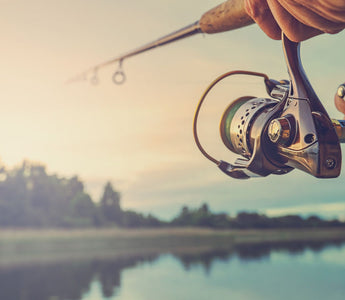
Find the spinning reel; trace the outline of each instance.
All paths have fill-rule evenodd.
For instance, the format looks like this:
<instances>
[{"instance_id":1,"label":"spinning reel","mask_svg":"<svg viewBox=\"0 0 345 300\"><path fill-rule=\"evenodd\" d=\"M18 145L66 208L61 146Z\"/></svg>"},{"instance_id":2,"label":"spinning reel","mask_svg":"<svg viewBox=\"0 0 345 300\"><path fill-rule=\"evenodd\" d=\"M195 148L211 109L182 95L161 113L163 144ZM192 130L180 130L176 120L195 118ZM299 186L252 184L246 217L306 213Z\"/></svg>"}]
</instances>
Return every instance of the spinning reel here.
<instances>
[{"instance_id":1,"label":"spinning reel","mask_svg":"<svg viewBox=\"0 0 345 300\"><path fill-rule=\"evenodd\" d=\"M194 120L194 139L201 153L214 163L226 174L234 178L243 179L274 174L281 175L289 172L296 168L319 178L333 178L339 176L341 169L341 153L340 142L345 142L345 121L339 120L331 120L312 87L303 69L299 53L300 44L291 41L283 35L283 47L290 80L277 81L268 78L266 74L243 71L235 71L227 73L217 78L204 93L197 107ZM224 112L220 123L220 133L223 143L231 151L241 156L232 164L221 160L217 160L206 152L200 143L197 132L197 121L200 109L209 91L220 81L227 77L241 74L263 77L267 92L271 98L240 97L231 103ZM341 85L336 96L336 104L345 94L345 86Z\"/></svg>"}]
</instances>

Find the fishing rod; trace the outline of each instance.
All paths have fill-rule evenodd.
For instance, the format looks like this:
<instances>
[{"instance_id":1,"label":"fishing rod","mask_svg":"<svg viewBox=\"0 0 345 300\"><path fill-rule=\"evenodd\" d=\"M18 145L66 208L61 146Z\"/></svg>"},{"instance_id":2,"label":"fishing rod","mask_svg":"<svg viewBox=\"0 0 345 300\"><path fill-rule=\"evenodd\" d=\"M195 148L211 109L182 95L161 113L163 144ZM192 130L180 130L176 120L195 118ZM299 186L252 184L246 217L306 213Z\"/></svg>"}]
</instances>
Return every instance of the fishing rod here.
<instances>
[{"instance_id":1,"label":"fishing rod","mask_svg":"<svg viewBox=\"0 0 345 300\"><path fill-rule=\"evenodd\" d=\"M318 178L334 178L340 175L342 159L340 144L345 142L345 120L331 119L311 85L303 68L300 55L300 43L291 42L282 32L282 39L283 51L288 72L289 80L278 80L270 79L266 74L241 70L228 72L215 79L204 92L199 102L194 116L193 127L194 140L201 153L227 175L233 178L246 179L253 177L264 177L271 174L282 175L298 169ZM263 78L264 84L269 97L265 98L260 98L252 96L243 96L231 102L222 115L220 123L220 136L225 146L232 152L240 156L232 163L217 159L206 151L199 139L197 127L199 112L210 91L223 79L236 75L249 75ZM207 12L197 21L190 25L122 55L114 58L92 67L73 78L69 82L85 79L89 74L94 74L90 81L97 83L97 71L118 61L120 67L113 75L113 82L119 84L125 82L125 75L122 69L122 64L125 59L166 44L200 33L215 33L227 31L243 27L255 23L247 14L244 7L244 0L228 0ZM341 112L345 111L345 83L339 86L335 95L335 106Z\"/></svg>"},{"instance_id":2,"label":"fishing rod","mask_svg":"<svg viewBox=\"0 0 345 300\"><path fill-rule=\"evenodd\" d=\"M68 80L67 83L71 83L87 79L88 75L91 74L91 83L98 84L98 71L103 68L118 62L118 68L113 75L112 79L114 83L121 84L125 82L126 78L123 68L123 61L128 58L158 47L201 33L208 34L223 32L240 28L255 23L248 15L245 10L243 0L228 0L203 14L200 19L187 26L162 37L126 53L91 67L74 77Z\"/></svg>"}]
</instances>

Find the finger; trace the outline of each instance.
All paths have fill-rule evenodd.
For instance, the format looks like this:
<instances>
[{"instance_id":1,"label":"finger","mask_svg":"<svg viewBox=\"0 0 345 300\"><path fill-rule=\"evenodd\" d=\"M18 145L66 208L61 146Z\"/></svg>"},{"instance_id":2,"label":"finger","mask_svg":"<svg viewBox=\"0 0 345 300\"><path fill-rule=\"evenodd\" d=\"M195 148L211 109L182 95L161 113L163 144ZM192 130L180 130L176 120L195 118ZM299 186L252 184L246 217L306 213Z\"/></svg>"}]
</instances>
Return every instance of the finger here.
<instances>
[{"instance_id":1,"label":"finger","mask_svg":"<svg viewBox=\"0 0 345 300\"><path fill-rule=\"evenodd\" d=\"M245 7L248 14L259 26L270 38L278 40L281 39L281 31L279 26L274 18L266 0L245 0Z\"/></svg>"},{"instance_id":2,"label":"finger","mask_svg":"<svg viewBox=\"0 0 345 300\"><path fill-rule=\"evenodd\" d=\"M298 20L292 15L290 13L286 8L281 5L280 1L276 0L267 0L267 3L273 14L277 23L286 36L291 40L295 42L300 42L322 33L320 30L309 26L302 23Z\"/></svg>"},{"instance_id":3,"label":"finger","mask_svg":"<svg viewBox=\"0 0 345 300\"><path fill-rule=\"evenodd\" d=\"M345 28L345 1L341 0L320 0L316 1L306 0L279 0L279 3L294 17L302 23L306 25L320 30L327 33L336 33Z\"/></svg>"}]
</instances>

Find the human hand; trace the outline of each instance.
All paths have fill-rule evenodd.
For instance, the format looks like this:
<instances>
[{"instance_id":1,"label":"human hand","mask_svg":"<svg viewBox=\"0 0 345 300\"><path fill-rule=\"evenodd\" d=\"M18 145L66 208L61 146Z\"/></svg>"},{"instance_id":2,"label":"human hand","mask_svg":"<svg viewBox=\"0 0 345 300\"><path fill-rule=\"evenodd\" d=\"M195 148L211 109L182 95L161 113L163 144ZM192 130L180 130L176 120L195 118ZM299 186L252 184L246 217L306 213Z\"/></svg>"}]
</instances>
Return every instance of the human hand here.
<instances>
[{"instance_id":1,"label":"human hand","mask_svg":"<svg viewBox=\"0 0 345 300\"><path fill-rule=\"evenodd\" d=\"M297 42L305 40L322 33L328 33L332 34L337 33L345 28L345 0L244 0L246 11L268 36L274 39L281 39L281 30L291 40Z\"/></svg>"}]
</instances>

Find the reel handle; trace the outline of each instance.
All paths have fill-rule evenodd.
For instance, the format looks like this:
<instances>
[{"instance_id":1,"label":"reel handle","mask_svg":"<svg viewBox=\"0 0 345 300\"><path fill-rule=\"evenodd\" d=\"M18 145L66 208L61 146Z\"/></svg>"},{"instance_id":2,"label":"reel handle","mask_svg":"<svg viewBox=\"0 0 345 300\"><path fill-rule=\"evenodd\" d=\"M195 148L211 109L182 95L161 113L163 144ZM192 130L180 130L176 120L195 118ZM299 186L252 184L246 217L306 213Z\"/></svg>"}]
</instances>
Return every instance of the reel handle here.
<instances>
[{"instance_id":1,"label":"reel handle","mask_svg":"<svg viewBox=\"0 0 345 300\"><path fill-rule=\"evenodd\" d=\"M333 125L337 135L340 143L345 143L345 120L343 120L331 119Z\"/></svg>"}]
</instances>

